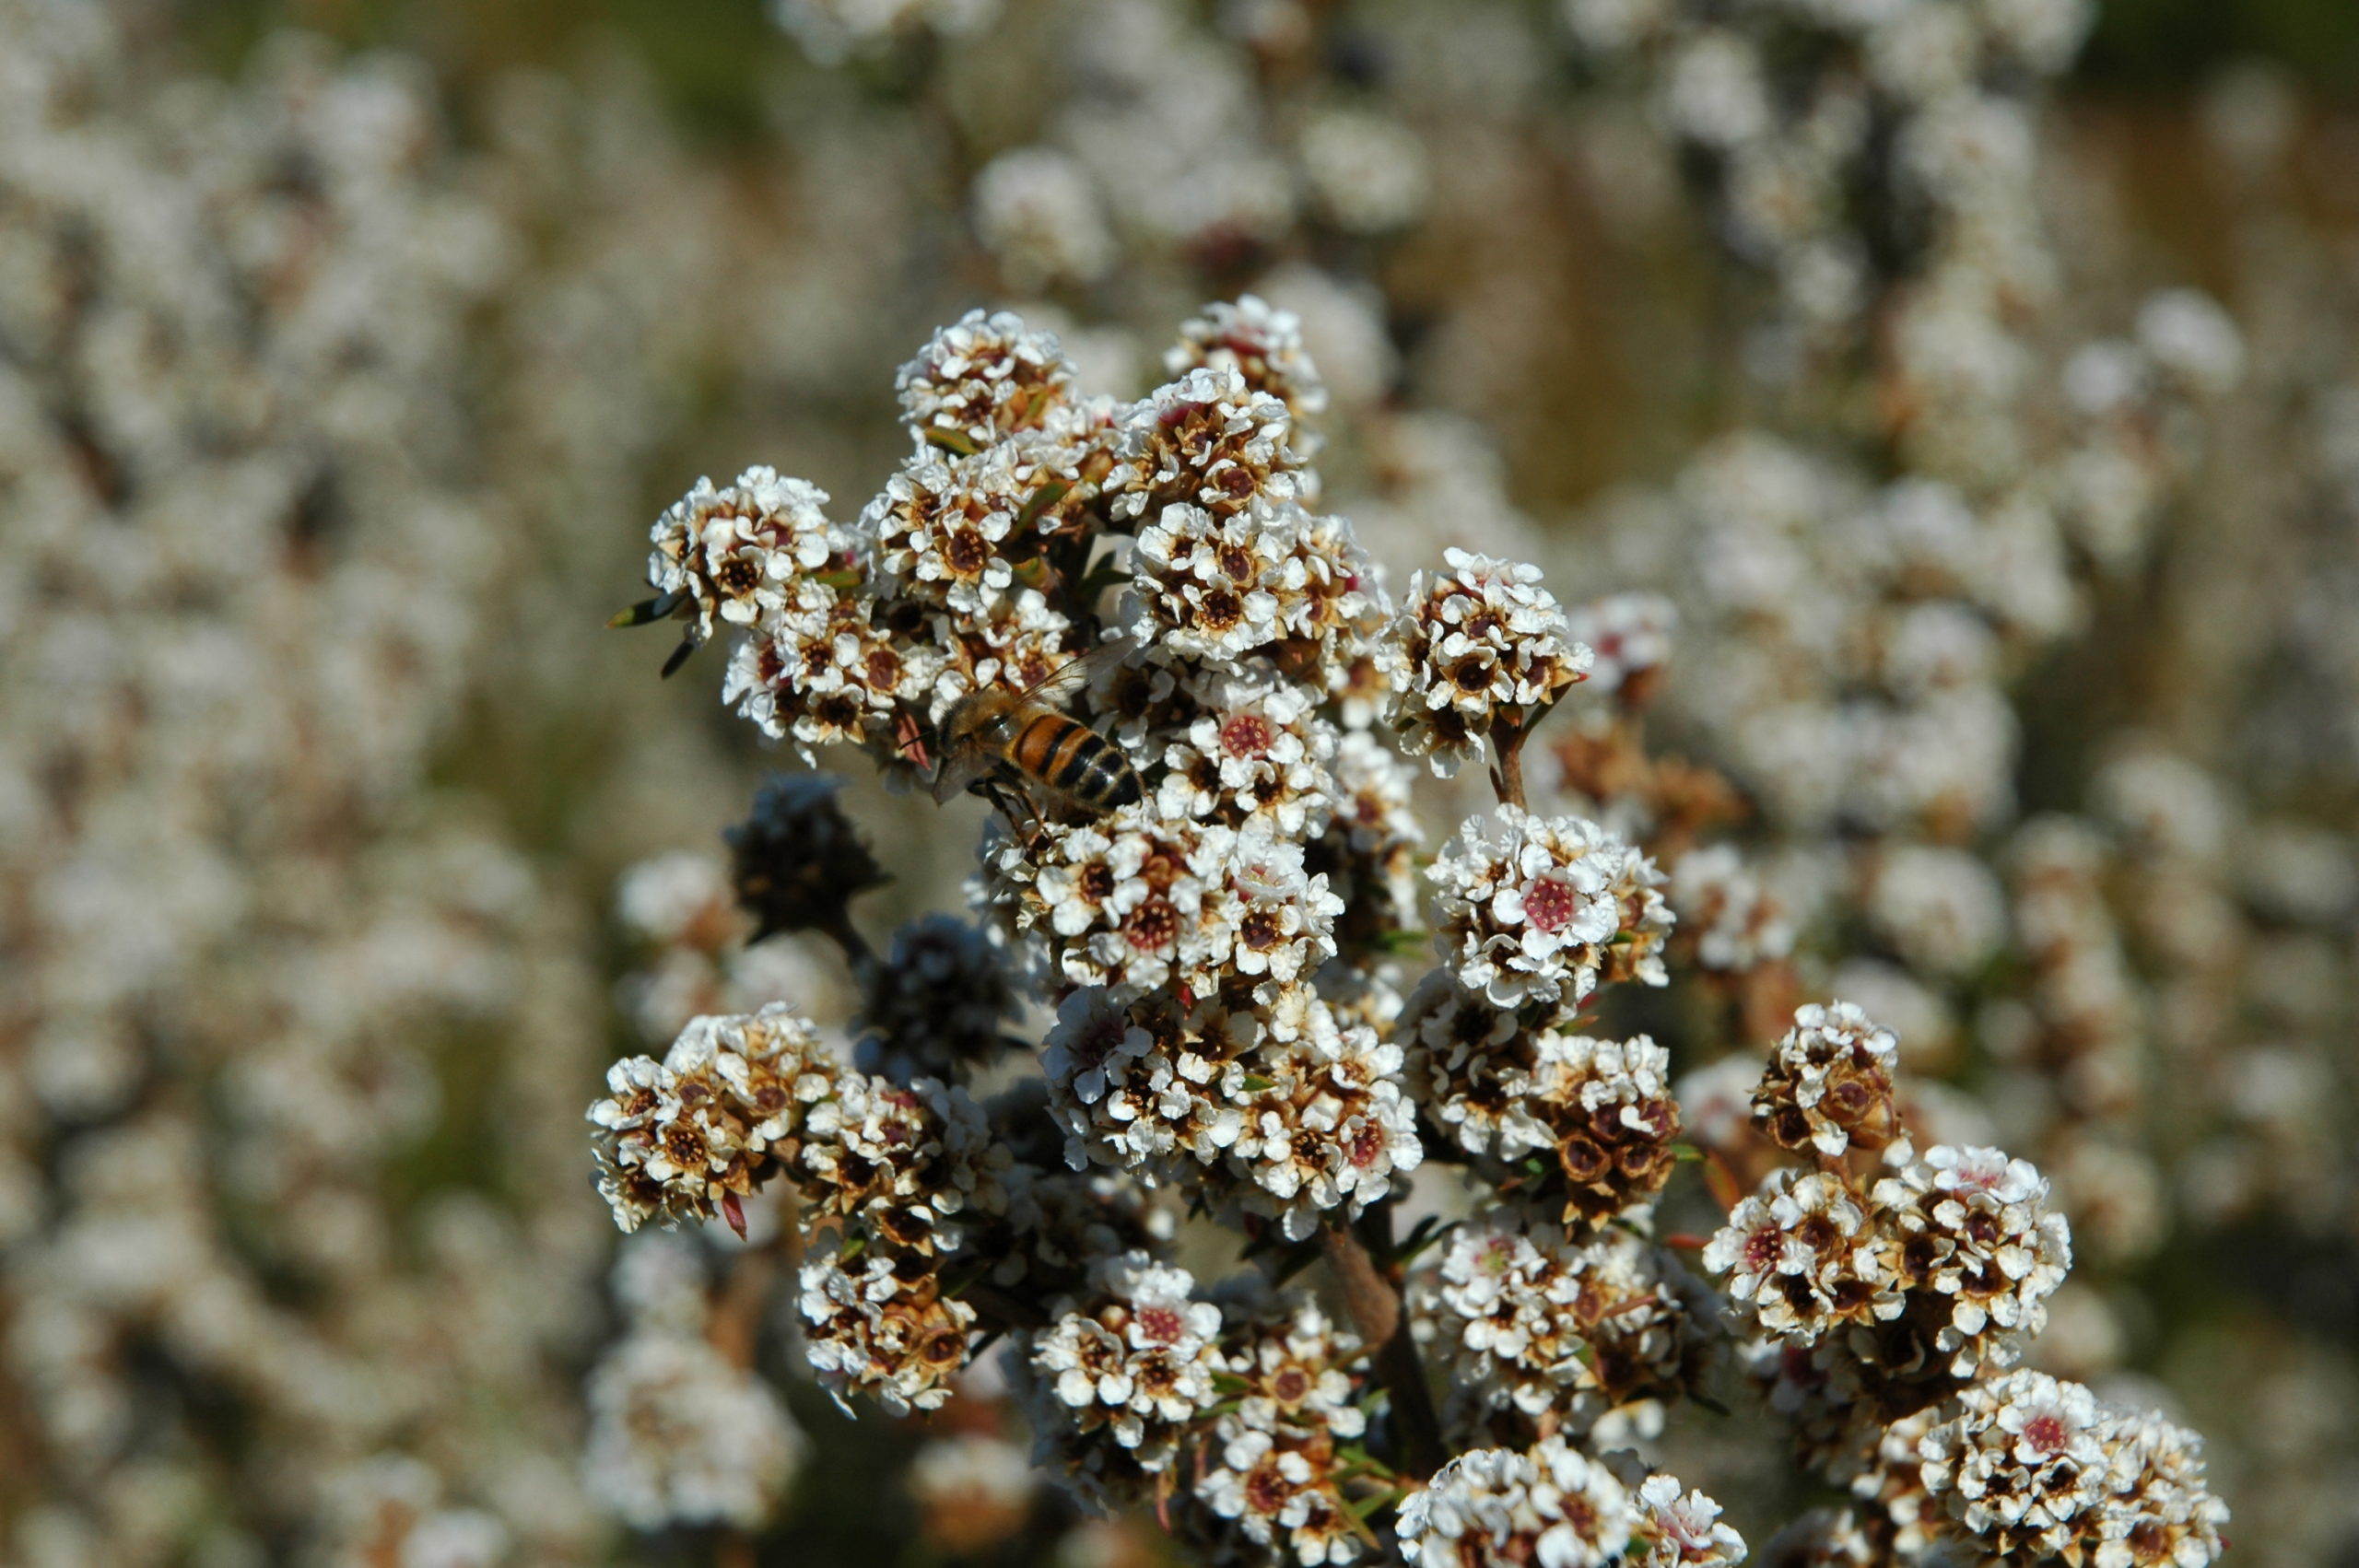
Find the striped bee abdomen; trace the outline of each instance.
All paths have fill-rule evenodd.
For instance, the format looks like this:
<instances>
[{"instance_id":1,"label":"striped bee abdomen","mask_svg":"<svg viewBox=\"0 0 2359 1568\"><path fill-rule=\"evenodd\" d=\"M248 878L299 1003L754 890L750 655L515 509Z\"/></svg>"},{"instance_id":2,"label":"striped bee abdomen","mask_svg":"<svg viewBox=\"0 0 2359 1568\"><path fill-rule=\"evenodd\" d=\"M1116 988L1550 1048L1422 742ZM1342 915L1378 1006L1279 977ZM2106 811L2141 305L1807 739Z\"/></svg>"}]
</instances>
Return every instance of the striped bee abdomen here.
<instances>
[{"instance_id":1,"label":"striped bee abdomen","mask_svg":"<svg viewBox=\"0 0 2359 1568\"><path fill-rule=\"evenodd\" d=\"M1103 812L1137 802L1142 792L1137 775L1117 747L1079 721L1061 714L1040 713L1031 718L1010 748L1009 760L1021 772L1080 803Z\"/></svg>"}]
</instances>

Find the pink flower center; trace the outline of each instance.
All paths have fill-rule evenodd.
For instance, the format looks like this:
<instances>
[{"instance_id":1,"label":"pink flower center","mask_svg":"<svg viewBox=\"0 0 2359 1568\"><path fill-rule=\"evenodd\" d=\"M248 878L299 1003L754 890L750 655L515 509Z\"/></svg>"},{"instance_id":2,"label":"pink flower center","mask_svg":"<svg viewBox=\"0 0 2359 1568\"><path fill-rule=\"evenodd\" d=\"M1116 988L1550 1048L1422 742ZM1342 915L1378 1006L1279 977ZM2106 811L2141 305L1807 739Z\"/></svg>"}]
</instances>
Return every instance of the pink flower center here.
<instances>
[{"instance_id":1,"label":"pink flower center","mask_svg":"<svg viewBox=\"0 0 2359 1568\"><path fill-rule=\"evenodd\" d=\"M1533 928L1544 933L1553 934L1571 922L1579 913L1580 900L1578 892L1567 883L1543 878L1526 887L1523 899L1524 919Z\"/></svg>"},{"instance_id":2,"label":"pink flower center","mask_svg":"<svg viewBox=\"0 0 2359 1568\"><path fill-rule=\"evenodd\" d=\"M1142 1331L1150 1341L1161 1344L1170 1344L1181 1338L1186 1327L1184 1319L1179 1312L1169 1306L1149 1306L1138 1311L1137 1321Z\"/></svg>"},{"instance_id":3,"label":"pink flower center","mask_svg":"<svg viewBox=\"0 0 2359 1568\"><path fill-rule=\"evenodd\" d=\"M1666 1533L1684 1548L1699 1547L1708 1541L1710 1535L1710 1525L1682 1502L1675 1502L1660 1508L1657 1518Z\"/></svg>"},{"instance_id":4,"label":"pink flower center","mask_svg":"<svg viewBox=\"0 0 2359 1568\"><path fill-rule=\"evenodd\" d=\"M1234 716L1224 724L1219 733L1220 744L1229 755L1238 758L1258 758L1266 755L1273 744L1275 737L1273 728L1267 720L1257 714L1246 713Z\"/></svg>"},{"instance_id":5,"label":"pink flower center","mask_svg":"<svg viewBox=\"0 0 2359 1568\"><path fill-rule=\"evenodd\" d=\"M2007 1172L2004 1164L1986 1161L1966 1161L1955 1166L1952 1177L1954 1189L1986 1193L1995 1191L2005 1182Z\"/></svg>"},{"instance_id":6,"label":"pink flower center","mask_svg":"<svg viewBox=\"0 0 2359 1568\"><path fill-rule=\"evenodd\" d=\"M2068 1445L2069 1434L2062 1418L2051 1412L2034 1417L2025 1423L2024 1436L2026 1443L2039 1453L2051 1455L2061 1452Z\"/></svg>"}]
</instances>

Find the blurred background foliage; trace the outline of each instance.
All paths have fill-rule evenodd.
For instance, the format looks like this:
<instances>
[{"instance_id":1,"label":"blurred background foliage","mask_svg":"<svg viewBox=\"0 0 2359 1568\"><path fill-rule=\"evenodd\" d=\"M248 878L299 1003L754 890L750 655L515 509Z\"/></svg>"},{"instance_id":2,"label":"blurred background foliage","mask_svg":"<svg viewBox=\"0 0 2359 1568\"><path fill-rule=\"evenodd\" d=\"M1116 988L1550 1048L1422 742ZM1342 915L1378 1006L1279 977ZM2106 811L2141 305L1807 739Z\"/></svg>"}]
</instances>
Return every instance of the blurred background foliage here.
<instances>
[{"instance_id":1,"label":"blurred background foliage","mask_svg":"<svg viewBox=\"0 0 2359 1568\"><path fill-rule=\"evenodd\" d=\"M300 26L356 45L393 46L420 52L455 82L475 80L507 66L558 62L587 34L604 33L623 40L648 63L684 126L722 142L755 134L761 123L761 100L771 74L799 58L791 43L769 25L758 0L205 0L188 6L182 27L194 56L216 69L231 68L272 27ZM2359 98L2359 16L2340 0L2118 0L2105 6L2072 80L2075 92L2178 102L2225 59L2276 61L2325 99Z\"/></svg>"}]
</instances>

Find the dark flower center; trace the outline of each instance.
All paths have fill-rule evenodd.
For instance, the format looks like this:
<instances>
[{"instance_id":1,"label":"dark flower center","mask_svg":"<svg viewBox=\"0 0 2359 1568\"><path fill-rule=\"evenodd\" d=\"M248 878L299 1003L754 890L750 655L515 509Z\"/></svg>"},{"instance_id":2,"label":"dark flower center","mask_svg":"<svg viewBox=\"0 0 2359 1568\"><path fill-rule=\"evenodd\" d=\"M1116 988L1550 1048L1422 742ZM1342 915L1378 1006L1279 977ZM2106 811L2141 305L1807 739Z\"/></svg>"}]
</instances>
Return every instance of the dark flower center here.
<instances>
[{"instance_id":1,"label":"dark flower center","mask_svg":"<svg viewBox=\"0 0 2359 1568\"><path fill-rule=\"evenodd\" d=\"M945 558L955 572L963 577L971 577L980 574L989 563L991 553L989 543L978 532L961 531L952 535L945 549Z\"/></svg>"},{"instance_id":2,"label":"dark flower center","mask_svg":"<svg viewBox=\"0 0 2359 1568\"><path fill-rule=\"evenodd\" d=\"M1175 941L1179 928L1178 912L1166 899L1155 898L1143 903L1131 916L1123 927L1126 939L1133 947L1143 952L1156 951L1168 946Z\"/></svg>"}]
</instances>

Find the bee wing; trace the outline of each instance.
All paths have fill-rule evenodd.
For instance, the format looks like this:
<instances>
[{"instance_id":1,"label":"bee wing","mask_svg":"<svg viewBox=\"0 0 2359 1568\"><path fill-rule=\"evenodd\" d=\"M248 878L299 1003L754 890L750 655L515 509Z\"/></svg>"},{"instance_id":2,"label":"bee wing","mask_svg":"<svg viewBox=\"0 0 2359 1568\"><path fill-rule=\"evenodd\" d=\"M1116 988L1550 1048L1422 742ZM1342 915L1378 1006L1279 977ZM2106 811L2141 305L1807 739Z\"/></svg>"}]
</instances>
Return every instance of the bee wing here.
<instances>
[{"instance_id":1,"label":"bee wing","mask_svg":"<svg viewBox=\"0 0 2359 1568\"><path fill-rule=\"evenodd\" d=\"M945 803L966 790L969 785L992 770L995 764L995 758L978 748L963 748L957 753L944 755L932 787L933 797L937 803Z\"/></svg>"},{"instance_id":2,"label":"bee wing","mask_svg":"<svg viewBox=\"0 0 2359 1568\"><path fill-rule=\"evenodd\" d=\"M1026 690L1020 699L1025 704L1062 708L1098 673L1121 663L1141 645L1137 637L1126 636L1100 645L1067 661Z\"/></svg>"}]
</instances>

